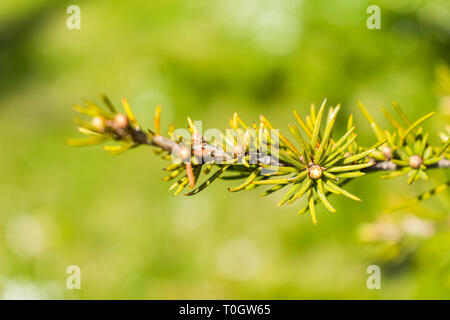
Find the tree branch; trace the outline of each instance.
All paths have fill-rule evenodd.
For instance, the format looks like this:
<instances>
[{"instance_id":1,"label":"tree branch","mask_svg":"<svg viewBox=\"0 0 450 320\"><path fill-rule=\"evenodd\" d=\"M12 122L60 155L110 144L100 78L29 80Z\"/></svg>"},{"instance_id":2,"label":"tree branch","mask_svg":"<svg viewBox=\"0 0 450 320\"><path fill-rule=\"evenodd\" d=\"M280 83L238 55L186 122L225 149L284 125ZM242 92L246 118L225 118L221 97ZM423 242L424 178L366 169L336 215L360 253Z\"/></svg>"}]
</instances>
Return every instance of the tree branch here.
<instances>
[{"instance_id":1,"label":"tree branch","mask_svg":"<svg viewBox=\"0 0 450 320\"><path fill-rule=\"evenodd\" d=\"M216 159L218 164L221 164L225 161L230 161L234 159L234 157L224 151L221 147L212 145L207 142L202 138L202 142L198 146L193 148L193 154L201 158L201 156L207 154ZM170 153L175 151L180 148L180 145L168 138L161 135L154 134L151 139L146 140L145 144L158 147ZM252 154L251 156L254 164L255 163L266 165L277 165L282 167L291 166L291 165L280 160L270 155L266 155L260 156L260 154ZM360 170L366 172L389 171L393 171L401 169L402 167L390 161L378 161L373 166ZM432 165L428 166L429 169L434 168L450 168L450 159L443 158L442 160ZM136 136L133 133L132 136Z\"/></svg>"},{"instance_id":2,"label":"tree branch","mask_svg":"<svg viewBox=\"0 0 450 320\"><path fill-rule=\"evenodd\" d=\"M402 167L390 161L379 161L381 162L376 162L374 165L363 170L361 170L367 172L382 171L393 171L401 169ZM443 158L438 162L432 165L426 167L429 169L436 168L450 168L450 159Z\"/></svg>"}]
</instances>

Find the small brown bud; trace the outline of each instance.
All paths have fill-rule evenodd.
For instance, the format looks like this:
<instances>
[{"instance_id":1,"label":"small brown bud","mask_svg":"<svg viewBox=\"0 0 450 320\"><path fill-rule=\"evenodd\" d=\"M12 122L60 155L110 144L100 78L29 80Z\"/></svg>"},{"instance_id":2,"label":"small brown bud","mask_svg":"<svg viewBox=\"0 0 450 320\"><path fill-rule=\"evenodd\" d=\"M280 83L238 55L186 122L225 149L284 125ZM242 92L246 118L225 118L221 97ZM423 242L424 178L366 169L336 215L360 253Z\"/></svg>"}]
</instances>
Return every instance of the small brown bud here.
<instances>
[{"instance_id":1,"label":"small brown bud","mask_svg":"<svg viewBox=\"0 0 450 320\"><path fill-rule=\"evenodd\" d=\"M322 168L318 165L314 164L315 165L311 165L308 169L309 173L309 177L312 179L317 179L321 178L323 172Z\"/></svg>"},{"instance_id":2,"label":"small brown bud","mask_svg":"<svg viewBox=\"0 0 450 320\"><path fill-rule=\"evenodd\" d=\"M103 117L99 116L96 116L92 118L91 123L92 127L97 131L99 132L103 132L105 129L105 120Z\"/></svg>"},{"instance_id":3,"label":"small brown bud","mask_svg":"<svg viewBox=\"0 0 450 320\"><path fill-rule=\"evenodd\" d=\"M409 158L409 164L412 168L416 169L420 168L421 164L423 163L423 159L419 156L418 155L414 155Z\"/></svg>"},{"instance_id":4,"label":"small brown bud","mask_svg":"<svg viewBox=\"0 0 450 320\"><path fill-rule=\"evenodd\" d=\"M126 129L129 123L127 116L124 114L117 114L114 119L114 123L117 129Z\"/></svg>"},{"instance_id":5,"label":"small brown bud","mask_svg":"<svg viewBox=\"0 0 450 320\"><path fill-rule=\"evenodd\" d=\"M383 146L381 152L382 150L382 154L388 159L391 159L392 157L392 148L391 148L388 146Z\"/></svg>"}]
</instances>

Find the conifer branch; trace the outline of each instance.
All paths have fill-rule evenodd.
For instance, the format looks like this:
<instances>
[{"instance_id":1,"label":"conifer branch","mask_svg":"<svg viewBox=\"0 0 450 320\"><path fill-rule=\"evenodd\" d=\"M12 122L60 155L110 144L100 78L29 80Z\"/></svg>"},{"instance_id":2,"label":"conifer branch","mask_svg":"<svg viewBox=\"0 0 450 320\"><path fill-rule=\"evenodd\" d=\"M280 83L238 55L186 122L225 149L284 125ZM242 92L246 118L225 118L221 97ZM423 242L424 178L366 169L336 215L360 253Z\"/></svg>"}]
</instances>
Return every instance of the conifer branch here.
<instances>
[{"instance_id":1,"label":"conifer branch","mask_svg":"<svg viewBox=\"0 0 450 320\"><path fill-rule=\"evenodd\" d=\"M143 131L126 99L121 99L125 113L119 113L107 97L101 95L108 111L87 100L84 106L74 106L77 111L91 117L91 122L75 118L80 133L88 135L86 139L69 139L68 144L74 146L91 145L112 141L118 142L103 148L113 154L118 154L141 145L151 146L166 160L171 160L172 164L164 169L169 173L163 180L179 179L168 190L175 190L175 196L187 187L192 190L185 195L196 195L217 179L244 180L241 184L227 189L232 192L249 190L266 185L273 186L260 195L264 196L278 191L286 186L290 186L278 205L291 204L304 195L308 197L308 206L298 213L309 211L315 225L317 221L315 205L322 203L331 213L336 211L327 198L332 194L342 195L353 200L361 201L358 197L341 188L347 183L368 173L387 171L383 178L389 178L407 174L408 185L419 179L428 179L427 170L450 168L448 138L439 146L431 146L428 141L429 133L424 133L420 125L435 114L430 113L413 122L408 119L397 104L393 105L406 125L401 125L383 108L386 117L395 127L394 131L382 130L360 102L359 106L375 134L376 141L370 148L358 145L352 114L348 120L346 133L338 139L333 137L333 130L340 106L326 108L326 99L317 111L312 104L309 114L303 120L295 110L294 115L304 133L294 124L288 125L295 142L290 141L264 117L260 117L259 125L253 123L249 126L235 113L230 122L230 129L216 137L208 138L203 135L189 117L187 130L182 134L171 125L166 136L161 133L160 123L161 107L156 108L154 120L154 130ZM195 188L201 174L208 174L216 167L214 172ZM431 195L444 189L439 187Z\"/></svg>"}]
</instances>

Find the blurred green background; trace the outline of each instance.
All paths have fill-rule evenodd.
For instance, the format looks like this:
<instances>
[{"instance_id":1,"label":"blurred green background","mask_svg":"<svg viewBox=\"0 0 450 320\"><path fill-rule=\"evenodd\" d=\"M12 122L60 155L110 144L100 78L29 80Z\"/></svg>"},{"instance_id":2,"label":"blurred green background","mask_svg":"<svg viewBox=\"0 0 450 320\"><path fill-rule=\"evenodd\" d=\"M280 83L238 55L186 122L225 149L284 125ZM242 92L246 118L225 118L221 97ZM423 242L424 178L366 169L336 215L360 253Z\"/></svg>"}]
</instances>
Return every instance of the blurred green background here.
<instances>
[{"instance_id":1,"label":"blurred green background","mask_svg":"<svg viewBox=\"0 0 450 320\"><path fill-rule=\"evenodd\" d=\"M263 0L171 1L15 1L0 1L0 147L0 298L126 299L254 299L371 299L450 298L450 245L448 192L388 216L382 211L450 178L448 172L433 172L431 180L407 187L404 176L387 182L373 174L359 179L348 187L365 201L358 203L335 197L336 215L319 208L317 228L308 217L295 214L302 206L275 208L279 195L259 199L259 190L232 194L225 189L234 182L219 181L195 197L172 196L167 190L168 184L161 181L165 162L143 147L113 158L97 147L69 148L64 140L78 135L71 120L76 113L70 107L86 98L99 102L98 94L105 93L118 105L121 97L128 98L142 125L150 127L155 106L163 105L163 126L185 127L186 115L203 122L205 128L224 128L235 110L247 121L257 120L261 112L283 129L292 121L292 108L305 115L310 103L319 104L326 96L331 105L344 104L338 130L344 131L346 117L354 112L360 141L370 146L375 138L356 106L357 99L363 101L372 114L384 125L380 108L397 101L411 118L436 110L440 114L424 126L432 132L431 142L438 143L438 134L449 122L450 2L443 0L328 1ZM82 290L66 290L66 267L75 264L81 267ZM381 30L368 30L366 8L372 3L381 7ZM374 264L381 266L381 290L367 290L367 266ZM81 30L68 30L66 8L73 3L81 7Z\"/></svg>"}]
</instances>

